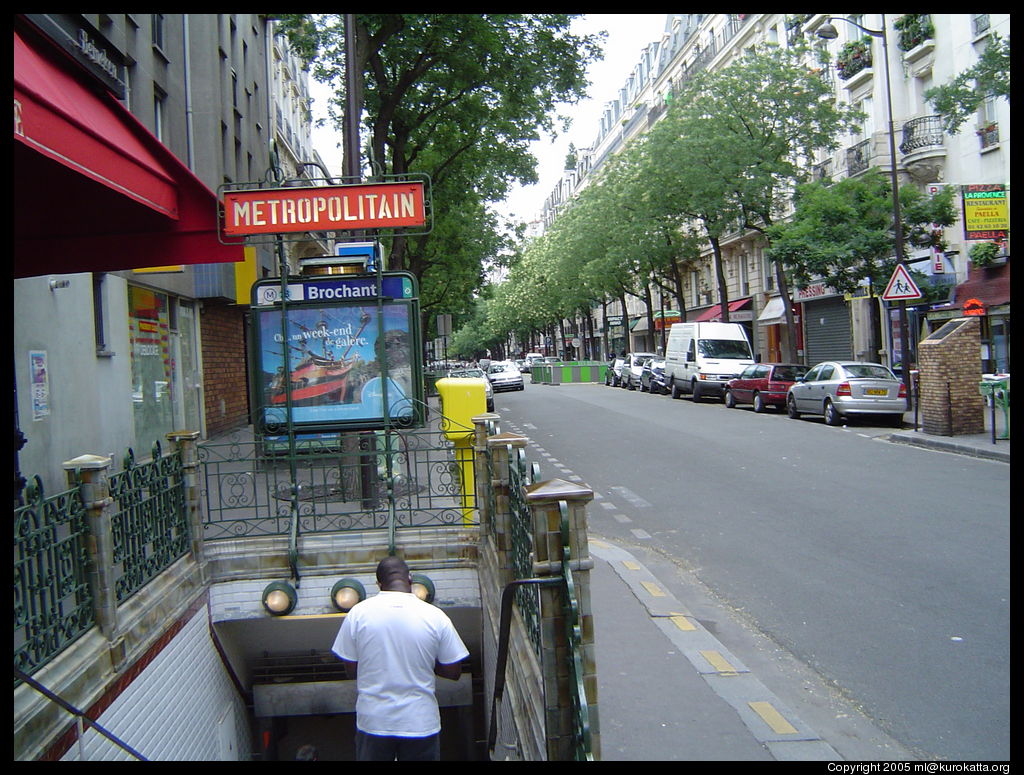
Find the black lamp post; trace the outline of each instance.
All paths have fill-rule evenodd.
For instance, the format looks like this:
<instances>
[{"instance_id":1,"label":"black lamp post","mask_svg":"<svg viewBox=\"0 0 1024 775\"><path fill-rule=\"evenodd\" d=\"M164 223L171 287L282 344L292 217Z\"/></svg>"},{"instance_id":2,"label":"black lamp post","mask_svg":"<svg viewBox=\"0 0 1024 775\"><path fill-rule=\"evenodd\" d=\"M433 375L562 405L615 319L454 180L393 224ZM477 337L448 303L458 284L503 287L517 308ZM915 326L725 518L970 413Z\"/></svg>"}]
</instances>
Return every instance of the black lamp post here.
<instances>
[{"instance_id":1,"label":"black lamp post","mask_svg":"<svg viewBox=\"0 0 1024 775\"><path fill-rule=\"evenodd\" d=\"M838 32L830 22L837 19L853 25L872 37L878 37L882 39L888 116L888 138L891 172L892 201L894 221L895 251L897 261L900 266L905 266L903 229L899 196L896 149L888 45L884 14L882 14L882 30L869 29L845 17L830 17L815 31L818 37L828 40L838 38ZM899 322L900 330L902 379L907 391L908 396L912 396L912 384L910 378L910 354L911 347L906 305L905 300L899 300Z\"/></svg>"}]
</instances>

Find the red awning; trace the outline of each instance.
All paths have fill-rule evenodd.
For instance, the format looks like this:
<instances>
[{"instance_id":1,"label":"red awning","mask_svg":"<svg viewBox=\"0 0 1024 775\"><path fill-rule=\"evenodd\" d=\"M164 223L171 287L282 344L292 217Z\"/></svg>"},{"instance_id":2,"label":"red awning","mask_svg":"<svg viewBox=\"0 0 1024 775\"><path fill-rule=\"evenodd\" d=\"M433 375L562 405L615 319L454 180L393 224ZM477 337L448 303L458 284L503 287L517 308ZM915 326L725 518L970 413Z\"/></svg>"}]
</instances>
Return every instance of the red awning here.
<instances>
[{"instance_id":1,"label":"red awning","mask_svg":"<svg viewBox=\"0 0 1024 775\"><path fill-rule=\"evenodd\" d=\"M697 317L693 322L702 322L718 320L721 318L721 304L712 307L706 310ZM750 303L750 298L729 302L728 307L730 313L738 310Z\"/></svg>"},{"instance_id":2,"label":"red awning","mask_svg":"<svg viewBox=\"0 0 1024 775\"><path fill-rule=\"evenodd\" d=\"M49 46L15 32L14 36L15 116L15 277L87 271L110 271L166 265L231 262L243 260L242 246L224 246L218 241L217 198L208 188L108 92L92 88L74 74L72 65L64 66L61 52L43 53Z\"/></svg>"}]
</instances>

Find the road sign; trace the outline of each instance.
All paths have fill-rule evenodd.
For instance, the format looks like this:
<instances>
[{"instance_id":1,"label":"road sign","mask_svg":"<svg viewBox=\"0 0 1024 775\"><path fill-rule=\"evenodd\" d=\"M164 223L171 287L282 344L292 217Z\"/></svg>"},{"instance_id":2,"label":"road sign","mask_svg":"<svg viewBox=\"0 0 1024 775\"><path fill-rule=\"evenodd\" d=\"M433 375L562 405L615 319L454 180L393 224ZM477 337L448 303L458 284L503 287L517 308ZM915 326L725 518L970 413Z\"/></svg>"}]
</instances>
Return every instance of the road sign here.
<instances>
[{"instance_id":1,"label":"road sign","mask_svg":"<svg viewBox=\"0 0 1024 775\"><path fill-rule=\"evenodd\" d=\"M923 298L923 294L915 283L904 265L898 264L882 296L883 300L889 301L912 300Z\"/></svg>"}]
</instances>

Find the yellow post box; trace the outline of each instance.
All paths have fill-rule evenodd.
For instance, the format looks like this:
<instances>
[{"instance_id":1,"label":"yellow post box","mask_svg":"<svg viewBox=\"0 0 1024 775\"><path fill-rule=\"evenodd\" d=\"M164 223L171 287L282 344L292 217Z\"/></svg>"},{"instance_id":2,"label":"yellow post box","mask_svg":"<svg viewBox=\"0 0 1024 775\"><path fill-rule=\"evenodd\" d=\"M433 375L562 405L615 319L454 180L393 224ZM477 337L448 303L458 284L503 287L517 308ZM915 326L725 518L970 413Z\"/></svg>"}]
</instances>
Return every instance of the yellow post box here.
<instances>
[{"instance_id":1,"label":"yellow post box","mask_svg":"<svg viewBox=\"0 0 1024 775\"><path fill-rule=\"evenodd\" d=\"M437 381L436 385L441 402L442 428L447 438L454 442L456 458L460 471L462 486L462 503L464 524L471 524L473 520L473 498L475 491L475 483L473 453L472 447L474 435L473 417L486 412L486 390L484 380L475 378L442 378Z\"/></svg>"}]
</instances>

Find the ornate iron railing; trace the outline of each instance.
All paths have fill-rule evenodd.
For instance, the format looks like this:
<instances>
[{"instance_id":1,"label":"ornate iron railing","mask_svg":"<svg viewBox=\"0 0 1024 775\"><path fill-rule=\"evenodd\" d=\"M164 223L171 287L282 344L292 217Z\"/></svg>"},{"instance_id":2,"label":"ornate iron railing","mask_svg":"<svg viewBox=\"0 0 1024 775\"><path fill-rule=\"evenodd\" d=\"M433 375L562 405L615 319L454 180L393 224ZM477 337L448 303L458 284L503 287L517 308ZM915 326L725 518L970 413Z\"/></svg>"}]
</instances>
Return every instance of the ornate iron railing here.
<instances>
[{"instance_id":1,"label":"ornate iron railing","mask_svg":"<svg viewBox=\"0 0 1024 775\"><path fill-rule=\"evenodd\" d=\"M474 524L477 520L472 489L462 484L466 469L472 467L472 447L458 447L446 437L438 422L429 428L341 434L298 440L296 455L290 459L286 440L255 436L248 430L198 445L204 506L204 541L239 537L287 535L292 527L292 498L294 485L298 512L298 531L304 534L373 529Z\"/></svg>"},{"instance_id":2,"label":"ornate iron railing","mask_svg":"<svg viewBox=\"0 0 1024 775\"><path fill-rule=\"evenodd\" d=\"M856 144L846 150L847 169L847 173L850 177L866 170L870 167L870 138Z\"/></svg>"},{"instance_id":3,"label":"ornate iron railing","mask_svg":"<svg viewBox=\"0 0 1024 775\"><path fill-rule=\"evenodd\" d=\"M116 505L112 526L114 563L120 566L120 575L115 583L117 602L122 603L190 550L190 543L181 458L178 452L163 457L159 441L153 445L151 462L136 465L133 450L129 449L124 459L124 469L110 477L110 495Z\"/></svg>"},{"instance_id":4,"label":"ornate iron railing","mask_svg":"<svg viewBox=\"0 0 1024 775\"><path fill-rule=\"evenodd\" d=\"M929 147L942 147L944 143L944 136L941 117L937 115L929 115L906 121L903 126L903 139L898 149L904 154L908 154L919 149Z\"/></svg>"},{"instance_id":5,"label":"ornate iron railing","mask_svg":"<svg viewBox=\"0 0 1024 775\"><path fill-rule=\"evenodd\" d=\"M40 478L36 476L26 489L27 504L14 510L14 668L31 675L95 625L93 596L88 583L89 560L87 546L86 508L78 487L45 498Z\"/></svg>"}]
</instances>

